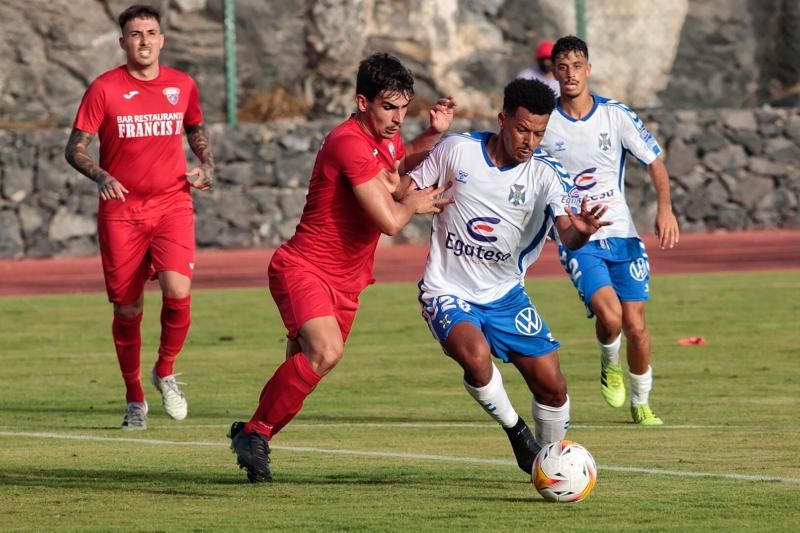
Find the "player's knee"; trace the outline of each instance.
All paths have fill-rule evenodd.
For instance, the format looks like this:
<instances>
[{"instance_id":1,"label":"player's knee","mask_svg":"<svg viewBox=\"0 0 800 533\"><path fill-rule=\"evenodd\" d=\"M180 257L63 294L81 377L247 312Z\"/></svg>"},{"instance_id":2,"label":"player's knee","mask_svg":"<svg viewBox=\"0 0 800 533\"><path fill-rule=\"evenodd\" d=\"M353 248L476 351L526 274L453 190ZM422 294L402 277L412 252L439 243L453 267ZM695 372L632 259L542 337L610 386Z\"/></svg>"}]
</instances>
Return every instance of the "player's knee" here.
<instances>
[{"instance_id":1,"label":"player's knee","mask_svg":"<svg viewBox=\"0 0 800 533\"><path fill-rule=\"evenodd\" d=\"M623 328L622 314L610 310L602 313L596 313L598 323L602 330L609 334L611 337L617 335Z\"/></svg>"},{"instance_id":2,"label":"player's knee","mask_svg":"<svg viewBox=\"0 0 800 533\"><path fill-rule=\"evenodd\" d=\"M343 354L343 347L341 343L330 342L319 343L311 347L308 354L312 367L318 374L324 375L331 371L338 363L341 359Z\"/></svg>"},{"instance_id":3,"label":"player's knee","mask_svg":"<svg viewBox=\"0 0 800 533\"><path fill-rule=\"evenodd\" d=\"M631 323L626 322L623 326L624 333L626 338L629 342L646 340L649 336L649 332L645 322L643 321L636 321Z\"/></svg>"},{"instance_id":4,"label":"player's knee","mask_svg":"<svg viewBox=\"0 0 800 533\"><path fill-rule=\"evenodd\" d=\"M143 302L135 302L130 304L114 304L114 314L126 320L131 320L135 318L142 313L143 309Z\"/></svg>"},{"instance_id":5,"label":"player's knee","mask_svg":"<svg viewBox=\"0 0 800 533\"><path fill-rule=\"evenodd\" d=\"M491 355L486 345L475 344L461 346L456 350L451 351L450 354L460 365L464 371L465 378L473 387L482 387L489 383L492 377L493 368L491 362Z\"/></svg>"}]
</instances>

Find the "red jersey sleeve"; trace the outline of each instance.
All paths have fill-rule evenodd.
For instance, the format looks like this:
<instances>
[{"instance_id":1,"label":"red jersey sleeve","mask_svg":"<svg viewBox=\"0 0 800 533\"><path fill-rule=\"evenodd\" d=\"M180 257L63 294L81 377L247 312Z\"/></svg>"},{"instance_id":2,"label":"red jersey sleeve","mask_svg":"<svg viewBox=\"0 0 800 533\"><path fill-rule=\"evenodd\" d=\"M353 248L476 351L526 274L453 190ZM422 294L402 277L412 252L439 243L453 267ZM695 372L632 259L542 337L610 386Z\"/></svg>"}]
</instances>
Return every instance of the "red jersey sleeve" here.
<instances>
[{"instance_id":1,"label":"red jersey sleeve","mask_svg":"<svg viewBox=\"0 0 800 533\"><path fill-rule=\"evenodd\" d=\"M385 167L381 163L380 159L369 144L361 138L351 135L339 137L331 148L331 157L337 161L342 173L349 181L353 187L365 183L374 177Z\"/></svg>"},{"instance_id":2,"label":"red jersey sleeve","mask_svg":"<svg viewBox=\"0 0 800 533\"><path fill-rule=\"evenodd\" d=\"M92 134L97 134L101 126L105 116L105 94L99 82L94 80L89 86L83 97L77 112L73 127L82 131Z\"/></svg>"},{"instance_id":3,"label":"red jersey sleeve","mask_svg":"<svg viewBox=\"0 0 800 533\"><path fill-rule=\"evenodd\" d=\"M194 126L202 123L204 119L201 107L198 89L195 82L190 77L190 87L188 105L184 117L184 126Z\"/></svg>"}]
</instances>

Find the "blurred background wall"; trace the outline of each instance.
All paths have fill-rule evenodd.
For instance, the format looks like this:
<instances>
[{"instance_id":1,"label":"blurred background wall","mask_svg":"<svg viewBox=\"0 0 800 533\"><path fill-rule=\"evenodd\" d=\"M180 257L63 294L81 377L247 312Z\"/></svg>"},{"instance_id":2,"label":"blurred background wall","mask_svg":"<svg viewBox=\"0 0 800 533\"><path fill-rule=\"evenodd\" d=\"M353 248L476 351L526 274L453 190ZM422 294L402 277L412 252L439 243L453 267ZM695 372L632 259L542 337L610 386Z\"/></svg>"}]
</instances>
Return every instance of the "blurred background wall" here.
<instances>
[{"instance_id":1,"label":"blurred background wall","mask_svg":"<svg viewBox=\"0 0 800 533\"><path fill-rule=\"evenodd\" d=\"M355 67L364 56L379 49L399 56L415 73L417 93L411 115L422 114L439 95L451 94L459 98L459 128L493 128L503 86L521 69L531 65L537 41L577 32L575 1L556 0L236 0L238 126L226 126L222 0L152 0L162 11L166 43L161 62L188 72L197 80L219 163L220 187L210 196L196 195L200 246L274 246L291 234L298 218L316 148L325 133L352 110ZM646 0L585 0L585 28L593 65L592 91L628 103L642 115L661 141L673 179L676 209L685 232L758 227L797 227L800 192L800 0L674 0L656 3ZM131 2L115 0L4 0L0 5L0 257L95 254L94 226L96 199L93 184L72 170L63 159L63 148L77 105L90 80L124 62L115 16ZM628 194L643 232L651 231L652 189L641 170L632 165ZM424 227L411 227L399 240L414 241L427 235ZM409 139L418 124L409 120Z\"/></svg>"}]
</instances>

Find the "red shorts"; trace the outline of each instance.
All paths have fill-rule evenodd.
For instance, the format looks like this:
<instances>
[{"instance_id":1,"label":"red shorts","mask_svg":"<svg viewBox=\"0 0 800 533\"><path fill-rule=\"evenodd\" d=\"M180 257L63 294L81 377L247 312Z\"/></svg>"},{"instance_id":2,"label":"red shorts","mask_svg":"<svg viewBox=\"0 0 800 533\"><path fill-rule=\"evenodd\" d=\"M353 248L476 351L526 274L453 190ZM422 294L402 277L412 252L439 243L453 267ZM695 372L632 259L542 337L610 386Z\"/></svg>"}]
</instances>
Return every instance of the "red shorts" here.
<instances>
[{"instance_id":1,"label":"red shorts","mask_svg":"<svg viewBox=\"0 0 800 533\"><path fill-rule=\"evenodd\" d=\"M147 279L155 279L159 272L174 271L191 278L194 266L195 241L194 226L194 215L192 209L180 209L164 213L160 216L144 220L98 220L98 238L105 280L109 301L123 305L136 302L143 292Z\"/></svg>"},{"instance_id":2,"label":"red shorts","mask_svg":"<svg viewBox=\"0 0 800 533\"><path fill-rule=\"evenodd\" d=\"M326 316L332 316L336 318L344 341L346 341L352 327L359 304L359 293L340 291L333 286L320 270L303 260L286 252L283 248L279 248L273 256L268 269L269 289L276 303L283 321L288 331L287 335L289 339L296 340L300 328L311 319Z\"/></svg>"}]
</instances>

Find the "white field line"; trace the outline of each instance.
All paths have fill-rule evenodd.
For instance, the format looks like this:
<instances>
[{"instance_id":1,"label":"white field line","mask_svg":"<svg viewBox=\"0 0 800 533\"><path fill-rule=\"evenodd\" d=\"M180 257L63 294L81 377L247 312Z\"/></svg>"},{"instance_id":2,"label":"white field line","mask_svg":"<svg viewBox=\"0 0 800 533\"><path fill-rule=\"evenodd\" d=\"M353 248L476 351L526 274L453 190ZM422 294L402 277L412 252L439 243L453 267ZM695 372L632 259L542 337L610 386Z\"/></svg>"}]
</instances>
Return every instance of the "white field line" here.
<instances>
[{"instance_id":1,"label":"white field line","mask_svg":"<svg viewBox=\"0 0 800 533\"><path fill-rule=\"evenodd\" d=\"M507 460L453 456L394 452L368 451L273 445L272 449L303 453L317 453L371 457L383 457L387 458L429 460L433 461L516 466L515 461ZM0 436L82 441L87 442L108 442L182 446L219 447L228 447L228 443L195 441L190 442L159 439L153 439L64 434L44 432L16 432L0 431ZM663 469L602 465L598 465L598 470L680 477L709 478L726 479L740 481L773 482L800 484L800 478L700 472L667 470Z\"/></svg>"},{"instance_id":2,"label":"white field line","mask_svg":"<svg viewBox=\"0 0 800 533\"><path fill-rule=\"evenodd\" d=\"M495 430L496 424L489 422L353 422L312 423L293 422L290 427L295 428L310 429L328 427L387 428L469 428ZM571 430L622 430L645 431L688 430L720 430L743 431L757 429L775 429L778 425L727 425L723 424L711 425L693 425L689 424L681 425L670 424L654 428L643 428L632 423L606 424L581 424L577 423L569 425ZM169 426L169 432L184 429L228 429L231 424L186 424L179 422ZM0 425L0 429L13 429L20 426ZM166 428L161 428L150 428L151 432ZM74 426L70 426L71 429L79 429Z\"/></svg>"}]
</instances>

